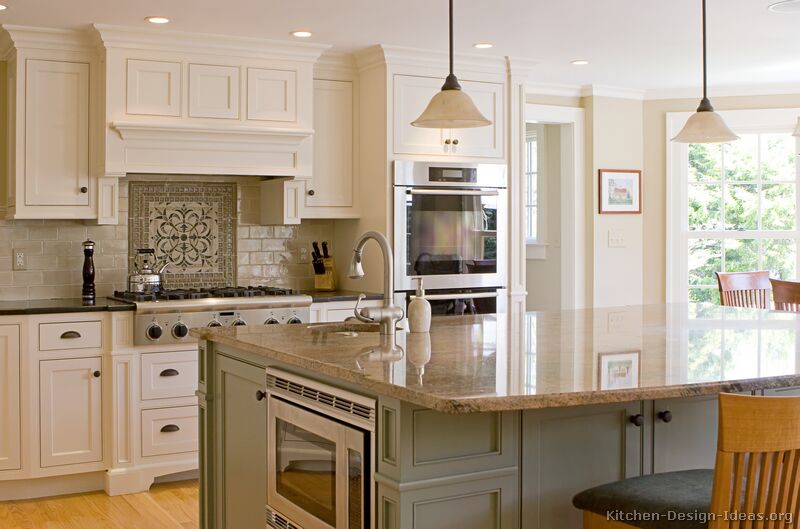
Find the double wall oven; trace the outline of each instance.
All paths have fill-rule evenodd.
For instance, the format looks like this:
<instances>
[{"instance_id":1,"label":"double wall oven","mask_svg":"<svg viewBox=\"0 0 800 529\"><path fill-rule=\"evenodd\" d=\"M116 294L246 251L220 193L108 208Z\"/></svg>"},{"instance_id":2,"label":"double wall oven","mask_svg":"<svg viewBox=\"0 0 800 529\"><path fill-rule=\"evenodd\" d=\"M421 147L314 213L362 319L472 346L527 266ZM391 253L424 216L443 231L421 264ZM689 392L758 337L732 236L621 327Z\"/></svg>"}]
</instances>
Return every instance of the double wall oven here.
<instances>
[{"instance_id":1,"label":"double wall oven","mask_svg":"<svg viewBox=\"0 0 800 529\"><path fill-rule=\"evenodd\" d=\"M498 312L503 310L507 263L507 177L505 165L426 162L399 160L394 162L394 237L396 302L404 307L413 298L417 283L416 278L423 278L427 299L431 302L433 314L462 314Z\"/></svg>"},{"instance_id":2,"label":"double wall oven","mask_svg":"<svg viewBox=\"0 0 800 529\"><path fill-rule=\"evenodd\" d=\"M266 372L268 435L266 526L276 529L367 529L374 526L371 501L374 496L373 475L374 462L375 400L275 369L268 368Z\"/></svg>"}]
</instances>

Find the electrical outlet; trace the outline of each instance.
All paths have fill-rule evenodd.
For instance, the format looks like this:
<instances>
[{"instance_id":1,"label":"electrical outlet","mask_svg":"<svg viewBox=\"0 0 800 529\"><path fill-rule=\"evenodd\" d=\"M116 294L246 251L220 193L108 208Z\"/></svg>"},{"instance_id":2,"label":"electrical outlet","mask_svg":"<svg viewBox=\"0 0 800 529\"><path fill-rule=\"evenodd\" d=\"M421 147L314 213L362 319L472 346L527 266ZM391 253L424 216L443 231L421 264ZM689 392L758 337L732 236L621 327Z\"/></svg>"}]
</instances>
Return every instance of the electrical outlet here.
<instances>
[{"instance_id":1,"label":"electrical outlet","mask_svg":"<svg viewBox=\"0 0 800 529\"><path fill-rule=\"evenodd\" d=\"M27 266L26 257L24 251L15 249L11 252L13 253L12 260L12 269L20 271L25 270Z\"/></svg>"},{"instance_id":2,"label":"electrical outlet","mask_svg":"<svg viewBox=\"0 0 800 529\"><path fill-rule=\"evenodd\" d=\"M302 245L299 249L298 262L300 264L308 264L309 262L309 253L307 248L303 246Z\"/></svg>"}]
</instances>

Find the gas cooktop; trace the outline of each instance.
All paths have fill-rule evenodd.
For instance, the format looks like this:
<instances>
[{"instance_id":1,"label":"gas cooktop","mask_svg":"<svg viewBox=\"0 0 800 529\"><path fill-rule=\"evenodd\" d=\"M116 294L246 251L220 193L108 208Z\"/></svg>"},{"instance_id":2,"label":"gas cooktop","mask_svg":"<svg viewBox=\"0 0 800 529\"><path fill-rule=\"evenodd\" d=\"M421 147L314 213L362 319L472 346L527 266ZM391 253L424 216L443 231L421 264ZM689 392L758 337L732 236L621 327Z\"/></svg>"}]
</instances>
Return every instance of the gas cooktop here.
<instances>
[{"instance_id":1,"label":"gas cooktop","mask_svg":"<svg viewBox=\"0 0 800 529\"><path fill-rule=\"evenodd\" d=\"M185 300L196 300L214 298L232 298L301 295L301 291L276 287L264 286L250 286L246 287L217 287L197 289L163 289L156 293L148 293L125 291L115 291L113 298L131 302L143 302Z\"/></svg>"}]
</instances>

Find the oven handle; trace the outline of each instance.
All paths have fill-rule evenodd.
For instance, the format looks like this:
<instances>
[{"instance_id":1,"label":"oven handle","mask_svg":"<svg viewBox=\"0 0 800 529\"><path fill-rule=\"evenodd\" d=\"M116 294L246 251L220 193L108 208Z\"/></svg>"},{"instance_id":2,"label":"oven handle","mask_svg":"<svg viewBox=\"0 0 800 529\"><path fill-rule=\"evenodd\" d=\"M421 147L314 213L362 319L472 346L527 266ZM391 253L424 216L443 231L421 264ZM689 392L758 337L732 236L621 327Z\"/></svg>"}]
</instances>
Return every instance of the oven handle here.
<instances>
[{"instance_id":1,"label":"oven handle","mask_svg":"<svg viewBox=\"0 0 800 529\"><path fill-rule=\"evenodd\" d=\"M499 196L499 191L495 190L475 190L453 189L425 189L413 188L406 192L412 195L452 195L475 196Z\"/></svg>"},{"instance_id":2,"label":"oven handle","mask_svg":"<svg viewBox=\"0 0 800 529\"><path fill-rule=\"evenodd\" d=\"M479 299L494 298L498 297L498 292L484 292L482 293L474 293L452 294L441 294L425 295L424 298L430 301L453 300L472 299ZM411 295L408 299L414 299L418 297L415 295Z\"/></svg>"}]
</instances>

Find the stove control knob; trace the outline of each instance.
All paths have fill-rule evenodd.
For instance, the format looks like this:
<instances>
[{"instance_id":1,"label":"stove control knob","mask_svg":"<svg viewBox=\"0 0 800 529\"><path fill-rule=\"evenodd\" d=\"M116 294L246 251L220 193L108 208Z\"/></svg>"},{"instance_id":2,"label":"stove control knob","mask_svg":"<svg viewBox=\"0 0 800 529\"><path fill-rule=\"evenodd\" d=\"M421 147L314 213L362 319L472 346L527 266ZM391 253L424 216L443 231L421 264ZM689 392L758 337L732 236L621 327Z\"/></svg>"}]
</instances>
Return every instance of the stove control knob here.
<instances>
[{"instance_id":1,"label":"stove control knob","mask_svg":"<svg viewBox=\"0 0 800 529\"><path fill-rule=\"evenodd\" d=\"M243 319L239 318L233 322L232 325L233 326L244 326L248 325L246 323Z\"/></svg>"},{"instance_id":2,"label":"stove control knob","mask_svg":"<svg viewBox=\"0 0 800 529\"><path fill-rule=\"evenodd\" d=\"M163 333L162 327L158 323L154 322L146 328L146 334L147 338L154 341L160 339Z\"/></svg>"},{"instance_id":3,"label":"stove control knob","mask_svg":"<svg viewBox=\"0 0 800 529\"><path fill-rule=\"evenodd\" d=\"M221 327L222 325L218 320L214 319L207 324L207 327Z\"/></svg>"},{"instance_id":4,"label":"stove control knob","mask_svg":"<svg viewBox=\"0 0 800 529\"><path fill-rule=\"evenodd\" d=\"M270 317L263 323L266 325L280 324L279 323L279 322L276 318L272 317Z\"/></svg>"},{"instance_id":5,"label":"stove control knob","mask_svg":"<svg viewBox=\"0 0 800 529\"><path fill-rule=\"evenodd\" d=\"M302 324L302 322L297 316L290 318L287 323L290 324Z\"/></svg>"},{"instance_id":6,"label":"stove control knob","mask_svg":"<svg viewBox=\"0 0 800 529\"><path fill-rule=\"evenodd\" d=\"M172 333L175 338L180 339L185 338L188 334L188 328L185 324L181 322L177 322L172 329Z\"/></svg>"}]
</instances>

